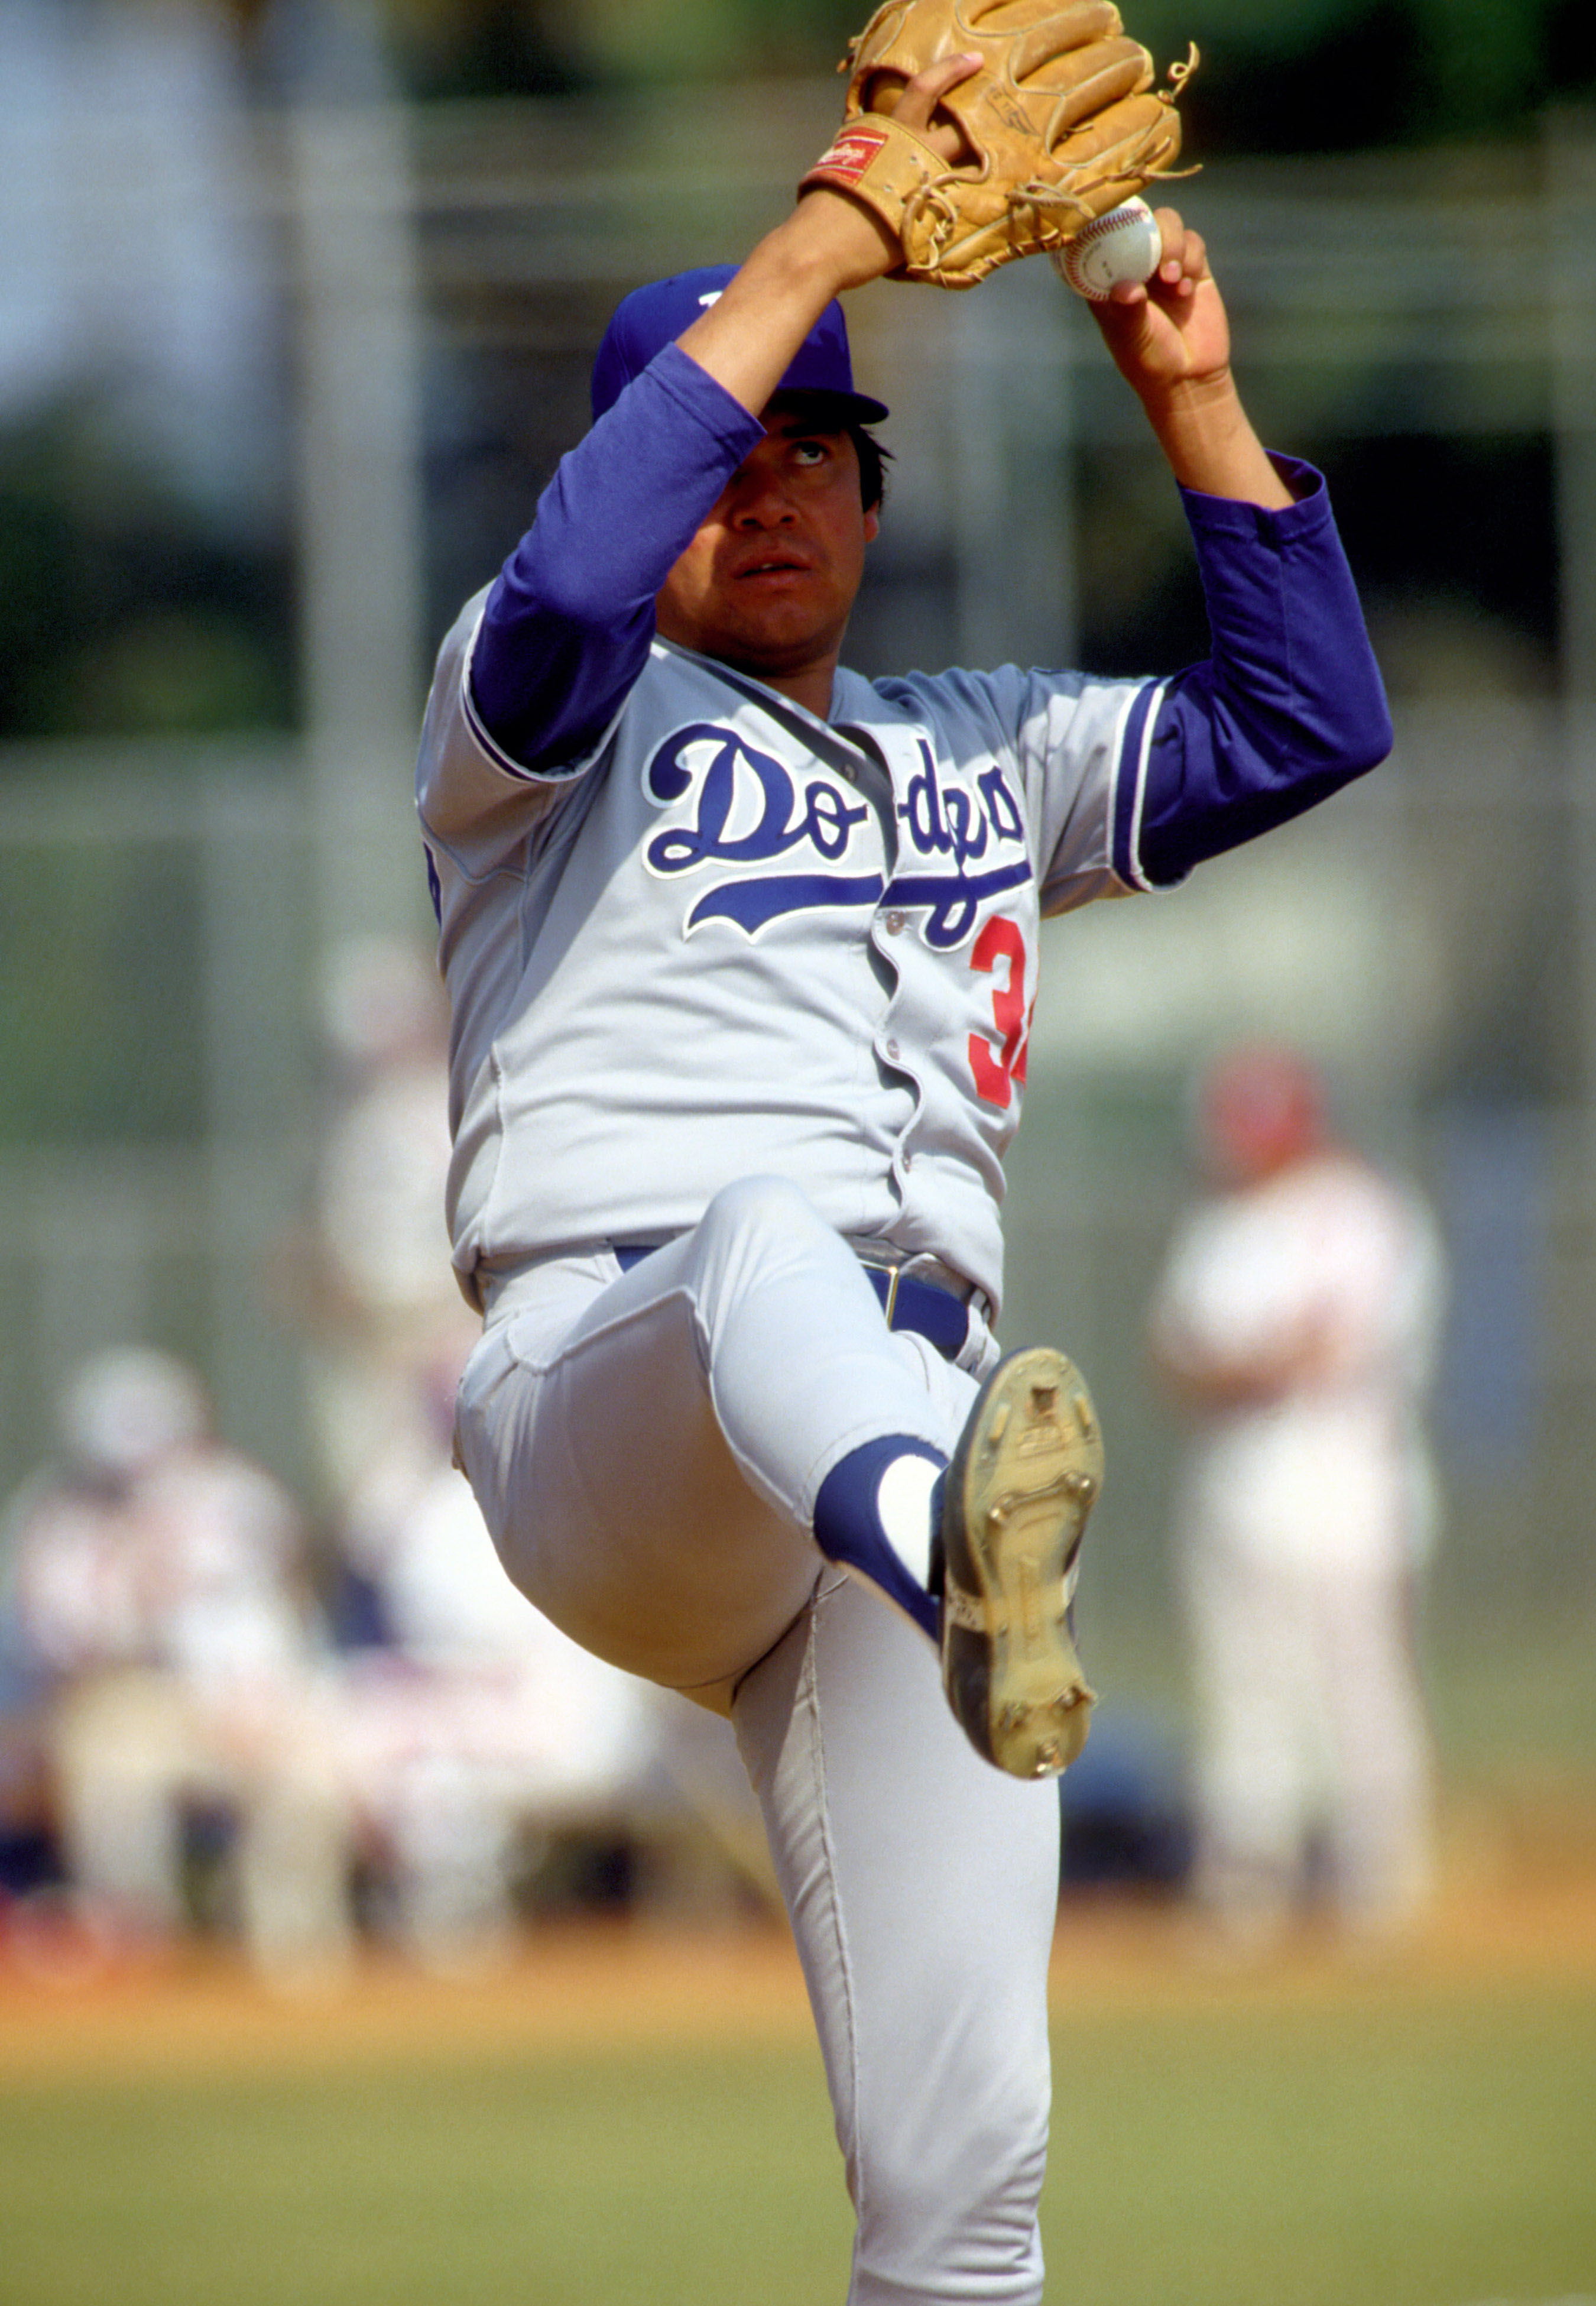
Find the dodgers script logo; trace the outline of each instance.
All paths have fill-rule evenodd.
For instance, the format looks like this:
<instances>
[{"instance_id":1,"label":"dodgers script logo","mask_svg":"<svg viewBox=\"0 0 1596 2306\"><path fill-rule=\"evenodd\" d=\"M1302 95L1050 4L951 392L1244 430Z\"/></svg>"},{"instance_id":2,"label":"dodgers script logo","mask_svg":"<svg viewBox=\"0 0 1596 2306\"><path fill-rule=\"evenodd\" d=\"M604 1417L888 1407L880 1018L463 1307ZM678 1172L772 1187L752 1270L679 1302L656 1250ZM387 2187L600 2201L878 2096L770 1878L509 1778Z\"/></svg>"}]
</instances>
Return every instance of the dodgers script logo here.
<instances>
[{"instance_id":1,"label":"dodgers script logo","mask_svg":"<svg viewBox=\"0 0 1596 2306\"><path fill-rule=\"evenodd\" d=\"M687 933L720 919L753 936L783 915L825 907L892 907L925 915L923 935L933 948L949 950L968 940L986 900L1032 879L1020 811L996 764L977 778L974 788L940 778L932 751L921 741L922 767L898 802L900 865L889 884L881 870L847 870L855 829L869 821L870 807L822 775L800 780L789 764L720 723L696 722L675 731L656 748L643 773L643 789L649 801L661 809L691 799L694 811L652 837L643 850L647 869L663 879L721 865L739 869L718 878L688 912ZM751 873L749 869L789 859L787 870Z\"/></svg>"}]
</instances>

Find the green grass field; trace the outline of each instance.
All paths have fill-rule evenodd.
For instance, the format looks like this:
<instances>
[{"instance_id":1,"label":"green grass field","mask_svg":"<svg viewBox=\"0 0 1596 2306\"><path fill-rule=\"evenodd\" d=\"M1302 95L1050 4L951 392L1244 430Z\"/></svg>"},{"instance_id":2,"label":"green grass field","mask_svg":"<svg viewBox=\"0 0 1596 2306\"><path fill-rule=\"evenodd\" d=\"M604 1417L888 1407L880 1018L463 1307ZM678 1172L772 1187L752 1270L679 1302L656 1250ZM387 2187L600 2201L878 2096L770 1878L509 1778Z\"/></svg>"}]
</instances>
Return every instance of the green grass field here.
<instances>
[{"instance_id":1,"label":"green grass field","mask_svg":"<svg viewBox=\"0 0 1596 2306\"><path fill-rule=\"evenodd\" d=\"M841 2306L849 2226L815 2053L798 2043L738 2049L508 2051L462 2060L415 2051L338 2071L0 2082L0 2302L17 2306ZM1065 2012L1057 2026L1055 2144L1045 2214L1052 2300L1061 2306L1449 2306L1596 2298L1596 2003L1587 1988L1541 1984L1319 1997L1195 1996L1190 2004Z\"/></svg>"}]
</instances>

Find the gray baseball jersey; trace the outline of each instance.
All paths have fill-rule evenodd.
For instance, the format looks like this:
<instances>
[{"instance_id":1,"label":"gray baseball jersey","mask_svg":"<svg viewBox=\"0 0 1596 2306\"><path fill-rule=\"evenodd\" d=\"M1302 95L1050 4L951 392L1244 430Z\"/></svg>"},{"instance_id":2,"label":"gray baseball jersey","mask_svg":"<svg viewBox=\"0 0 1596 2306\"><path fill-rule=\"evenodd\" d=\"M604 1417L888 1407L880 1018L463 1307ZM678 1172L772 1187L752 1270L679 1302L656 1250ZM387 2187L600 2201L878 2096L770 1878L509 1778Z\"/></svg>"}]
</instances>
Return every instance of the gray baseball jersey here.
<instances>
[{"instance_id":1,"label":"gray baseball jersey","mask_svg":"<svg viewBox=\"0 0 1596 2306\"><path fill-rule=\"evenodd\" d=\"M596 753L559 775L530 776L495 746L473 709L466 677L482 597L465 609L442 649L423 733L419 791L455 1019L451 1083L456 1146L448 1197L455 1262L469 1294L477 1272L579 1243L662 1241L694 1225L717 1187L755 1171L788 1176L839 1232L935 1254L999 1301L1003 1159L1020 1116L1041 915L1123 891L1110 853L1129 725L1149 685L1003 670L877 681L841 671L830 724L720 664L660 640Z\"/></svg>"}]
</instances>

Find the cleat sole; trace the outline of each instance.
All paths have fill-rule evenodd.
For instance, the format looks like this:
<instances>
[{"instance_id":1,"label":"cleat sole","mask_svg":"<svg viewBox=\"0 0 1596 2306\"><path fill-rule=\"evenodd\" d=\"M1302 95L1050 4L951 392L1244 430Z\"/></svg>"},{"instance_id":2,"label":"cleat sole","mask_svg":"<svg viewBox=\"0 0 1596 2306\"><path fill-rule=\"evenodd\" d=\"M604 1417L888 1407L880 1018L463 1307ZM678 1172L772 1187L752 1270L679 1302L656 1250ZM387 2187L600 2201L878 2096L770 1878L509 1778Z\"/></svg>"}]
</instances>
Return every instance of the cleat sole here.
<instances>
[{"instance_id":1,"label":"cleat sole","mask_svg":"<svg viewBox=\"0 0 1596 2306\"><path fill-rule=\"evenodd\" d=\"M1047 1348L1028 1348L1005 1357L983 1388L947 1475L942 1534L944 1584L942 1646L943 1685L952 1708L977 1751L1006 1772L1023 1778L1046 1777L1065 1769L1084 1746L1094 1699L1076 1653L1071 1616L1081 1532L1103 1482L1103 1449L1096 1415L1082 1379L1066 1357Z\"/></svg>"}]
</instances>

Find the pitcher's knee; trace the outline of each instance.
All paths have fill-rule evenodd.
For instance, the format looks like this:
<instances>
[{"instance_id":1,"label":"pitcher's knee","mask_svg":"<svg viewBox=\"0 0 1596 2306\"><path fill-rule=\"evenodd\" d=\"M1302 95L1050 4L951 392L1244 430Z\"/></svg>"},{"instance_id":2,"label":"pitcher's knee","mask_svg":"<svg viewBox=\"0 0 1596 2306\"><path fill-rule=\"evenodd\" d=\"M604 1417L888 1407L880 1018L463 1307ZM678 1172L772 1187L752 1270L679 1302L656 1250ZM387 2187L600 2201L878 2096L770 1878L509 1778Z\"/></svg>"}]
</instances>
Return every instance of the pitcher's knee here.
<instances>
[{"instance_id":1,"label":"pitcher's knee","mask_svg":"<svg viewBox=\"0 0 1596 2306\"><path fill-rule=\"evenodd\" d=\"M702 1243L732 1254L747 1243L778 1247L837 1238L800 1188L780 1175L755 1175L739 1179L718 1191L708 1202L697 1230Z\"/></svg>"}]
</instances>

